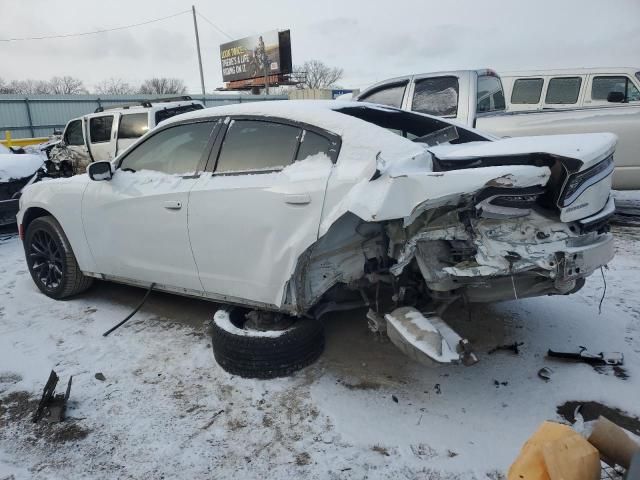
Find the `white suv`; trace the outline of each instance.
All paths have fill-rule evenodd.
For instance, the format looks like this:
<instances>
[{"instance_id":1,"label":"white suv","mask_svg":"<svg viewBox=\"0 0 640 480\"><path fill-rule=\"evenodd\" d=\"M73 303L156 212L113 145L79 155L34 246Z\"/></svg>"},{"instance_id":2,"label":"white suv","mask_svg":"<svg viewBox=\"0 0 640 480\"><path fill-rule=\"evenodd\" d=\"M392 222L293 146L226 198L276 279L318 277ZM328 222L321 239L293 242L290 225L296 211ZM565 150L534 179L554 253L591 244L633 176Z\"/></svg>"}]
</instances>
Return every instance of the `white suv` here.
<instances>
[{"instance_id":1,"label":"white suv","mask_svg":"<svg viewBox=\"0 0 640 480\"><path fill-rule=\"evenodd\" d=\"M71 160L77 173L83 173L88 164L95 161L111 160L131 145L140 137L160 122L176 115L205 108L202 102L194 100L189 96L175 97L144 101L137 104L119 105L104 108L100 107L94 113L85 115L71 120L67 123L61 141L50 154L51 158Z\"/></svg>"}]
</instances>

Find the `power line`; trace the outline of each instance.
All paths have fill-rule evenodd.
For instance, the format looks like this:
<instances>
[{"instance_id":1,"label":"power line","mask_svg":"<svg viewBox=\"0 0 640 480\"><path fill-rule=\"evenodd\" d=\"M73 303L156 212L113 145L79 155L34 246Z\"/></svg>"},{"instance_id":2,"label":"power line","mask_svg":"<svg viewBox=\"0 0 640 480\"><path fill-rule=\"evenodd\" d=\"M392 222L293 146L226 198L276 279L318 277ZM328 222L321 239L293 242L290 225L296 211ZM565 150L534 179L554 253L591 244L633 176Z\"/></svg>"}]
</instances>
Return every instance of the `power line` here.
<instances>
[{"instance_id":1,"label":"power line","mask_svg":"<svg viewBox=\"0 0 640 480\"><path fill-rule=\"evenodd\" d=\"M196 13L212 26L220 33L226 37L230 40L233 40L233 37L232 37L211 21L204 16L204 15L199 12L201 11L196 11Z\"/></svg>"},{"instance_id":2,"label":"power line","mask_svg":"<svg viewBox=\"0 0 640 480\"><path fill-rule=\"evenodd\" d=\"M14 42L18 41L41 40L63 38L76 37L121 30L137 27L173 18L191 12L190 10L186 10L171 15L146 21L140 23L117 27L87 32L65 34L46 36L0 39L0 42Z\"/></svg>"}]
</instances>

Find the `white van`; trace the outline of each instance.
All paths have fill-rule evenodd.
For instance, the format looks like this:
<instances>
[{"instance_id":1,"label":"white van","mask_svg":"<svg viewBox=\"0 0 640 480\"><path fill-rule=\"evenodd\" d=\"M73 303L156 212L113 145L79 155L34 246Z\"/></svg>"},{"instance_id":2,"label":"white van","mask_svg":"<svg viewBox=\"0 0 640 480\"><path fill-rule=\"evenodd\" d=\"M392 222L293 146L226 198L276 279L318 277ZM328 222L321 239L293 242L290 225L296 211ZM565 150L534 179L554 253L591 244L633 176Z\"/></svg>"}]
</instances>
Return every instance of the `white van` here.
<instances>
[{"instance_id":1,"label":"white van","mask_svg":"<svg viewBox=\"0 0 640 480\"><path fill-rule=\"evenodd\" d=\"M69 121L64 130L61 142L50 155L59 158L70 157L77 172L81 174L89 163L96 161L110 160L127 148L148 131L164 120L176 115L205 108L201 101L193 100L190 96L175 97L144 101L136 104L120 105L97 109L94 113L75 118Z\"/></svg>"},{"instance_id":2,"label":"white van","mask_svg":"<svg viewBox=\"0 0 640 480\"><path fill-rule=\"evenodd\" d=\"M531 111L547 109L572 109L590 107L620 107L622 103L629 106L640 105L640 70L632 68L578 68L574 69L540 70L500 73L509 111Z\"/></svg>"}]
</instances>

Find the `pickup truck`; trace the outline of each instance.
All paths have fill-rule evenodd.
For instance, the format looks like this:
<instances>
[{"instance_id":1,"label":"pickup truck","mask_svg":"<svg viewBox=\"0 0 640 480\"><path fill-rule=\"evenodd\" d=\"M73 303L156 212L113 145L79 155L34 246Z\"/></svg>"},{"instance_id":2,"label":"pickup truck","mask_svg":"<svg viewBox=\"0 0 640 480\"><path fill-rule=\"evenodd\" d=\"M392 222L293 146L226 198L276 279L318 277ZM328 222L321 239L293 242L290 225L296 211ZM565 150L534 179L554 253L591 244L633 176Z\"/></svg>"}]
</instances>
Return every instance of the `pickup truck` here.
<instances>
[{"instance_id":1,"label":"pickup truck","mask_svg":"<svg viewBox=\"0 0 640 480\"><path fill-rule=\"evenodd\" d=\"M540 109L526 110L507 104L501 78L494 70L484 69L416 74L393 78L378 83L362 91L354 100L387 105L407 110L448 118L500 137L576 133L611 132L618 136L613 183L613 188L621 190L640 189L640 98L635 94L640 88L639 69L615 69L607 76L625 76L624 91L615 88L600 99L603 82L598 85L593 82L604 75L598 71L570 73L574 71L549 72L543 76L539 71L527 79L542 78L544 90L539 93L545 100L539 103ZM510 100L515 92L507 89Z\"/></svg>"},{"instance_id":2,"label":"pickup truck","mask_svg":"<svg viewBox=\"0 0 640 480\"><path fill-rule=\"evenodd\" d=\"M149 130L162 121L176 115L205 108L202 102L194 100L189 96L174 97L143 101L137 104L116 105L104 108L99 108L93 113L72 119L66 125L60 142L48 148L48 157L55 162L69 160L73 166L74 173L84 173L88 164L97 161L112 160L118 154L130 146Z\"/></svg>"}]
</instances>

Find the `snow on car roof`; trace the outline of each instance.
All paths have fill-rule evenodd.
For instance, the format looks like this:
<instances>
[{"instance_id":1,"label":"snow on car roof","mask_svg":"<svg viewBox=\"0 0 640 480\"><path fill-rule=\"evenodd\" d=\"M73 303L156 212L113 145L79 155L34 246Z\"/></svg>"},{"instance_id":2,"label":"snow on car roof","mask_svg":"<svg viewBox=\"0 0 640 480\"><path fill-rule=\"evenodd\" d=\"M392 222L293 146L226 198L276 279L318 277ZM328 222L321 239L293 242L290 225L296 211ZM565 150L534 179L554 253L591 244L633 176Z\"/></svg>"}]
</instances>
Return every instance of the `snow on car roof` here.
<instances>
[{"instance_id":1,"label":"snow on car roof","mask_svg":"<svg viewBox=\"0 0 640 480\"><path fill-rule=\"evenodd\" d=\"M424 146L410 141L386 129L360 119L341 113L335 110L355 105L354 103L329 100L282 100L278 101L254 101L208 108L175 116L163 122L164 126L181 121L216 116L239 115L251 115L283 118L316 126L340 136L343 141L343 147L347 144L378 152L382 152L390 158L397 157L409 157L419 154L424 150ZM393 110L386 107L358 102L358 106L363 107Z\"/></svg>"}]
</instances>

